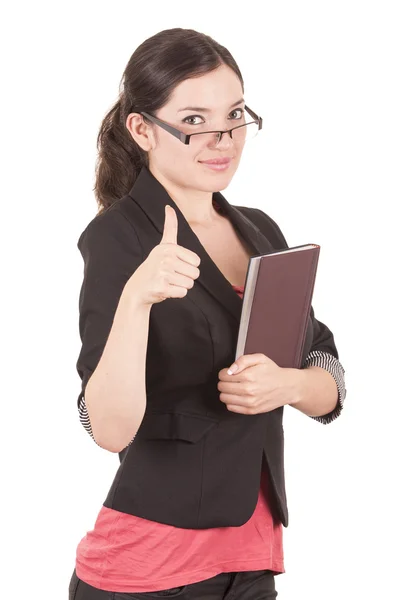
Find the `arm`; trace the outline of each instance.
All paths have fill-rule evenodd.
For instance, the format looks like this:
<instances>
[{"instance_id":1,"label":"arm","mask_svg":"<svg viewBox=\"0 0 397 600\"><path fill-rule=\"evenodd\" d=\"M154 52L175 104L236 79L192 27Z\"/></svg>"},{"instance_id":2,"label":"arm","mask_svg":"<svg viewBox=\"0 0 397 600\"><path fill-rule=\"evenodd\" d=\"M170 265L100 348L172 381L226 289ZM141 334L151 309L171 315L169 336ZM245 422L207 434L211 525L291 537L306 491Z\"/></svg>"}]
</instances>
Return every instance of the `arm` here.
<instances>
[{"instance_id":1,"label":"arm","mask_svg":"<svg viewBox=\"0 0 397 600\"><path fill-rule=\"evenodd\" d=\"M290 405L316 420L326 424L337 418L340 414L346 394L343 365L333 356L325 352L316 350L309 353L302 369L294 370L296 379L296 399Z\"/></svg>"},{"instance_id":2,"label":"arm","mask_svg":"<svg viewBox=\"0 0 397 600\"><path fill-rule=\"evenodd\" d=\"M82 381L82 387L78 399L78 408L81 421L98 445L112 452L119 452L131 442L142 421L146 407L145 369L150 307L143 307L134 301L133 282L130 278L142 261L142 250L132 224L116 209L112 209L94 218L79 238L78 247L84 259L84 276L79 299L80 320L79 326L82 345L76 366Z\"/></svg>"}]
</instances>

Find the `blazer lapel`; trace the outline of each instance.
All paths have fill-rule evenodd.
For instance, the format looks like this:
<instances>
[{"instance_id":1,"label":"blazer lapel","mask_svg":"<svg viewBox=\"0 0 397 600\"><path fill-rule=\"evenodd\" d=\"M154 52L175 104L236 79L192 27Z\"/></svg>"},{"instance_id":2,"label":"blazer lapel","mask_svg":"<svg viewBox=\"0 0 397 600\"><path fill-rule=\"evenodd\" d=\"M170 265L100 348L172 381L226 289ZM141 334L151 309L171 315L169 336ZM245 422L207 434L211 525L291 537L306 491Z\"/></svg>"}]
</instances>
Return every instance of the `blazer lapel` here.
<instances>
[{"instance_id":1,"label":"blazer lapel","mask_svg":"<svg viewBox=\"0 0 397 600\"><path fill-rule=\"evenodd\" d=\"M242 300L208 254L189 224L181 211L162 185L151 173L147 167L143 167L129 194L140 206L162 237L165 214L165 207L167 203L175 209L178 219L178 233L177 238L178 244L196 253L202 259L199 266L200 274L193 287L188 293L190 298L200 304L200 300L195 290L197 284L202 286L218 301L223 305L236 320L240 320L242 304ZM245 241L252 252L251 256L269 253L273 250L271 244L257 226L244 215L235 207L230 204L220 192L215 192L213 198L219 205L241 239Z\"/></svg>"}]
</instances>

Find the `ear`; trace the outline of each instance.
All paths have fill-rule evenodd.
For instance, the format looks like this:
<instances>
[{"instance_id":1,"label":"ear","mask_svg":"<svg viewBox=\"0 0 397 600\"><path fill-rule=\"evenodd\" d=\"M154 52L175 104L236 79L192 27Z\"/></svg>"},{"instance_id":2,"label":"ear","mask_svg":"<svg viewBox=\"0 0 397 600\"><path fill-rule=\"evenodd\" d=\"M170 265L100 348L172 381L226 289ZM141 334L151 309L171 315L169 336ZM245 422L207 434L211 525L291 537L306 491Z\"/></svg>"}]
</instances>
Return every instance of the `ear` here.
<instances>
[{"instance_id":1,"label":"ear","mask_svg":"<svg viewBox=\"0 0 397 600\"><path fill-rule=\"evenodd\" d=\"M130 113L127 117L126 122L126 126L134 140L143 150L147 152L151 150L155 147L155 140L153 132L152 127L144 121L144 119L142 115L138 113Z\"/></svg>"}]
</instances>

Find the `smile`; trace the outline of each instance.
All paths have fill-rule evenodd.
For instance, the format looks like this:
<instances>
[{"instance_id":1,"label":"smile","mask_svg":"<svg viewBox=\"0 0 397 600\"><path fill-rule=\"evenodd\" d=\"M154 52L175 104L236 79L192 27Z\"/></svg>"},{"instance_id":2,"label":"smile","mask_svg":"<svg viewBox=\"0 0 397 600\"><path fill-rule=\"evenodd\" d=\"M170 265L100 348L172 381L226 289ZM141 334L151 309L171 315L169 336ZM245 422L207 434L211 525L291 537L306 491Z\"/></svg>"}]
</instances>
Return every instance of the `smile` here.
<instances>
[{"instance_id":1,"label":"smile","mask_svg":"<svg viewBox=\"0 0 397 600\"><path fill-rule=\"evenodd\" d=\"M221 158L219 159L214 159L206 161L200 161L203 165L213 170L219 171L223 171L227 169L228 168L230 164L232 159L230 158Z\"/></svg>"}]
</instances>

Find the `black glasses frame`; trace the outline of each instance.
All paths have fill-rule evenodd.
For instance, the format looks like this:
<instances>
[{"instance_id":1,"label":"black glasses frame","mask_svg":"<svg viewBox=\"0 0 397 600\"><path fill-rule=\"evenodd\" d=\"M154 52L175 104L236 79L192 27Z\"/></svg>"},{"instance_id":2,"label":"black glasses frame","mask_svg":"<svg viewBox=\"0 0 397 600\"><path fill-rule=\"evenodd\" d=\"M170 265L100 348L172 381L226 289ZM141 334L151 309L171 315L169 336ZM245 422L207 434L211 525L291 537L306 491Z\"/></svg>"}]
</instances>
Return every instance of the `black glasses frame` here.
<instances>
[{"instance_id":1,"label":"black glasses frame","mask_svg":"<svg viewBox=\"0 0 397 600\"><path fill-rule=\"evenodd\" d=\"M225 130L219 130L200 132L190 134L186 134L183 132L163 121L143 111L139 113L155 124L159 126L180 140L183 144L188 145L192 136L213 133L217 133L218 137L217 144L220 141L224 133L228 133L232 139L232 131L248 125L252 123L258 124L258 131L262 129L263 119L246 106L244 107L247 112L254 120L248 123Z\"/></svg>"}]
</instances>

